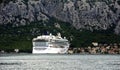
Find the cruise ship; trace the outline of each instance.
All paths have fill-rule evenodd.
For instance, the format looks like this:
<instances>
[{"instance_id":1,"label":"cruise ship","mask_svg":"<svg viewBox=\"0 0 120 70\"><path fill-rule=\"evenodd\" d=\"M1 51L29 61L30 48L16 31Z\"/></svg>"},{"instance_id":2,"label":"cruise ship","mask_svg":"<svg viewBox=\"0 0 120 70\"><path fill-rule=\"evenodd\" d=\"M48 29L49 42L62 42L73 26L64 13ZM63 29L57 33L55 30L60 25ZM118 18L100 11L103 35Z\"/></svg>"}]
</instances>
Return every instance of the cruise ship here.
<instances>
[{"instance_id":1,"label":"cruise ship","mask_svg":"<svg viewBox=\"0 0 120 70\"><path fill-rule=\"evenodd\" d=\"M67 53L69 46L70 45L68 40L64 37L65 38L62 38L60 33L58 33L57 36L51 34L49 35L45 35L37 36L37 38L33 38L32 42L33 44L33 48L32 52L33 54L46 53Z\"/></svg>"}]
</instances>

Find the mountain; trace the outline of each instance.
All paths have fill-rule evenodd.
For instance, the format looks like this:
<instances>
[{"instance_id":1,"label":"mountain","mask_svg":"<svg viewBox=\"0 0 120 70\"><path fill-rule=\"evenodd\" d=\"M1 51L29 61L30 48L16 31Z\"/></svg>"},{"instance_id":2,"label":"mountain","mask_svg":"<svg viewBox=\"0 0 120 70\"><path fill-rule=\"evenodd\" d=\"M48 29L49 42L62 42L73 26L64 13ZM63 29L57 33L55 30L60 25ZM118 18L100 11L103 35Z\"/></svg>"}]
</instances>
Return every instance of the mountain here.
<instances>
[{"instance_id":1,"label":"mountain","mask_svg":"<svg viewBox=\"0 0 120 70\"><path fill-rule=\"evenodd\" d=\"M1 0L0 3L0 36L1 40L0 43L0 47L5 48L7 47L5 46L12 46L8 49L12 48L13 49L15 45L17 47L15 48L20 48L21 45L23 49L24 48L28 48L28 50L32 48L31 42L32 38L38 35L43 34L48 34L51 32L55 34L58 32L60 32L70 40L71 40L72 46L78 47L81 46L88 46L92 41L105 42L111 43L120 42L119 33L120 35L120 1L118 0ZM29 48L25 46L30 46Z\"/></svg>"},{"instance_id":2,"label":"mountain","mask_svg":"<svg viewBox=\"0 0 120 70\"><path fill-rule=\"evenodd\" d=\"M15 26L29 24L30 22L44 20L44 21L49 20L49 16L52 17L54 17L60 20L71 23L75 28L80 29L85 29L93 31L94 30L106 30L114 26L114 31L117 35L118 34L120 33L120 13L120 1L118 0L3 0L3 1L0 5L0 24L5 24L12 23L14 27Z\"/></svg>"}]
</instances>

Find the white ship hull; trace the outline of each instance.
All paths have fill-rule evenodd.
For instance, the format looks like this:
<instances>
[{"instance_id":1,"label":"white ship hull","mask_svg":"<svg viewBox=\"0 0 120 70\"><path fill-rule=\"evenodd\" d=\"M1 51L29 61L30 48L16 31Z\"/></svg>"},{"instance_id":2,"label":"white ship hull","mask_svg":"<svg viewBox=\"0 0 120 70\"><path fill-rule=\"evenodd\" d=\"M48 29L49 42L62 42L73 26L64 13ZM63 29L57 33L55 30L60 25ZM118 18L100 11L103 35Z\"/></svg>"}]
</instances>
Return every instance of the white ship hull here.
<instances>
[{"instance_id":1,"label":"white ship hull","mask_svg":"<svg viewBox=\"0 0 120 70\"><path fill-rule=\"evenodd\" d=\"M64 54L62 53L67 53L68 48L52 48L48 47L44 50L38 50L41 48L37 49L34 49L37 47L33 47L33 49L32 53L35 54L41 54L39 53L43 54L48 53L53 53L54 54L59 53Z\"/></svg>"}]
</instances>

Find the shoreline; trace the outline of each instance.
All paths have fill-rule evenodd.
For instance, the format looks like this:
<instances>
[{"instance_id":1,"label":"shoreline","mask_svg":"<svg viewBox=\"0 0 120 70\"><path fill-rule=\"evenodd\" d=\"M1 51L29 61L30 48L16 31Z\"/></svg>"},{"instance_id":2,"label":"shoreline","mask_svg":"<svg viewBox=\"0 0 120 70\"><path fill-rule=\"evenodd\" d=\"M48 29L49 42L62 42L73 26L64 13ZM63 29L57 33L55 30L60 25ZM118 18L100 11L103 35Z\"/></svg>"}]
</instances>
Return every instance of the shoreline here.
<instances>
[{"instance_id":1,"label":"shoreline","mask_svg":"<svg viewBox=\"0 0 120 70\"><path fill-rule=\"evenodd\" d=\"M4 56L5 54L5 56L10 55L120 55L120 54L99 54L101 53L95 54L83 53L75 53L69 54L71 53L59 54L58 53L54 54L46 53L42 54L38 54L26 53L0 53L0 56Z\"/></svg>"}]
</instances>

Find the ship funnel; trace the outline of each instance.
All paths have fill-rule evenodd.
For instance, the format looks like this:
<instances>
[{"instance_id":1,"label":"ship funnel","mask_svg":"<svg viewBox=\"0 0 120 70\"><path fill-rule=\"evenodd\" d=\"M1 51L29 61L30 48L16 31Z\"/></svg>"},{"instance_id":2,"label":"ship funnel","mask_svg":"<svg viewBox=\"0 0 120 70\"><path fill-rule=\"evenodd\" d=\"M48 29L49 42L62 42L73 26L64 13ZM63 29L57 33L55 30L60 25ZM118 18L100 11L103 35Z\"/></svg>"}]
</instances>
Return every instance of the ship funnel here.
<instances>
[{"instance_id":1,"label":"ship funnel","mask_svg":"<svg viewBox=\"0 0 120 70\"><path fill-rule=\"evenodd\" d=\"M50 33L50 36L52 36L52 33Z\"/></svg>"},{"instance_id":2,"label":"ship funnel","mask_svg":"<svg viewBox=\"0 0 120 70\"><path fill-rule=\"evenodd\" d=\"M56 34L58 35L56 36L61 37L61 34L59 33Z\"/></svg>"}]
</instances>

